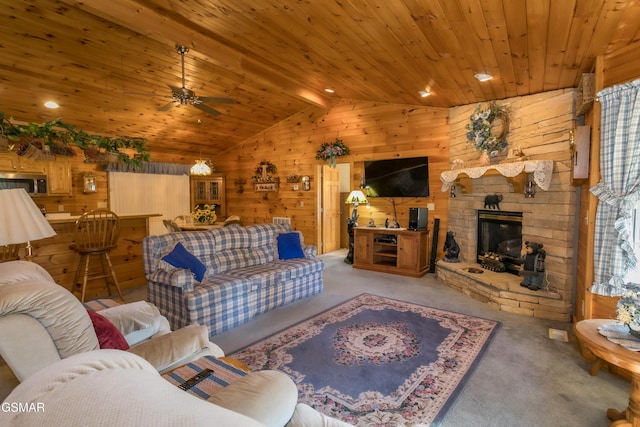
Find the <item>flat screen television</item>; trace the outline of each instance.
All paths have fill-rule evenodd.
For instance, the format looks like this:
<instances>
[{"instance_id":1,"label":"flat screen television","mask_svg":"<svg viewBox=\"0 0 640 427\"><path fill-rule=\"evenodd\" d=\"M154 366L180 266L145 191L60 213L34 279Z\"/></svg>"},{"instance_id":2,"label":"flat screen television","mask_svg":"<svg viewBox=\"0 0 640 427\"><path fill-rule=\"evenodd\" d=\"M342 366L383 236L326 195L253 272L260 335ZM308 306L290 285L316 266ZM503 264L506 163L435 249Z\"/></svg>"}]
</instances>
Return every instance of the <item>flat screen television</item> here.
<instances>
[{"instance_id":1,"label":"flat screen television","mask_svg":"<svg viewBox=\"0 0 640 427\"><path fill-rule=\"evenodd\" d=\"M373 161L365 162L365 182L368 197L429 197L428 157L416 157L414 158L403 158Z\"/></svg>"}]
</instances>

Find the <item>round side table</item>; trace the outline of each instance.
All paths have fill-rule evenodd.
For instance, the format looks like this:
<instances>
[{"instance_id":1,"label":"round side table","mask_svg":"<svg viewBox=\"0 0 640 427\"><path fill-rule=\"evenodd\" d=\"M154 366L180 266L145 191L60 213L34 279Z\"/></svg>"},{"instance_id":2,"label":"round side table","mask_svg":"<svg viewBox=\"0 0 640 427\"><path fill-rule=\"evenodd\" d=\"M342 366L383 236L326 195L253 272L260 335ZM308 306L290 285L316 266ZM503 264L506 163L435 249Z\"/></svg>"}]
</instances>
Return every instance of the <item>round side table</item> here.
<instances>
[{"instance_id":1,"label":"round side table","mask_svg":"<svg viewBox=\"0 0 640 427\"><path fill-rule=\"evenodd\" d=\"M579 322L573 327L577 337L587 349L591 351L594 355L607 362L614 365L627 370L631 373L631 381L630 396L628 406L625 411L619 411L611 408L607 410L607 416L612 422L609 427L640 427L640 352L631 351L617 344L610 341L598 332L598 328L602 325L609 323L618 323L614 320L608 319L590 319Z\"/></svg>"}]
</instances>

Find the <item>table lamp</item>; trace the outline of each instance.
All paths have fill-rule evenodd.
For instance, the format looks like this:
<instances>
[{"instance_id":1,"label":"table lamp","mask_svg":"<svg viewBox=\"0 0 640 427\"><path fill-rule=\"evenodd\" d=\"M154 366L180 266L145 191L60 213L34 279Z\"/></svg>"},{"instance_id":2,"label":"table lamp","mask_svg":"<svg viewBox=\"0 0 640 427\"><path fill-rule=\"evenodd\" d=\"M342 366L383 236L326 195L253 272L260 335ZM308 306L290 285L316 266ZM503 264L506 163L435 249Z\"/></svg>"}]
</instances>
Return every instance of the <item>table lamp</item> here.
<instances>
[{"instance_id":1,"label":"table lamp","mask_svg":"<svg viewBox=\"0 0 640 427\"><path fill-rule=\"evenodd\" d=\"M368 203L367 199L361 190L353 190L347 198L345 203L354 205L351 218L346 219L348 227L349 241L349 250L344 262L348 264L353 264L354 252L354 232L353 228L358 226L357 221L358 217L357 208L360 203Z\"/></svg>"},{"instance_id":2,"label":"table lamp","mask_svg":"<svg viewBox=\"0 0 640 427\"><path fill-rule=\"evenodd\" d=\"M26 242L25 259L31 262L33 258L31 240L37 240L47 238L56 234L38 207L25 190L21 188L0 190L0 245L5 245L18 244Z\"/></svg>"},{"instance_id":3,"label":"table lamp","mask_svg":"<svg viewBox=\"0 0 640 427\"><path fill-rule=\"evenodd\" d=\"M346 204L354 204L351 220L354 224L354 226L357 226L357 220L358 216L357 211L358 205L361 203L368 203L367 199L361 190L353 190L349 195L346 200Z\"/></svg>"}]
</instances>

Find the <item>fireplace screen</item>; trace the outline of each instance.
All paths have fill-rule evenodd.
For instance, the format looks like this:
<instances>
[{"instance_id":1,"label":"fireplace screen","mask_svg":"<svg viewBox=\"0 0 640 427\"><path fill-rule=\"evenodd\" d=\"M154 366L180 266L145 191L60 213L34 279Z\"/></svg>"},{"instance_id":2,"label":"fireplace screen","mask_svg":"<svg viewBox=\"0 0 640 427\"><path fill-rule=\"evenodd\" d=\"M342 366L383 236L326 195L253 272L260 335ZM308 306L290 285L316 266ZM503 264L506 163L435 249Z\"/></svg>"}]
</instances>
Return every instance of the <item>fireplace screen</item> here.
<instances>
[{"instance_id":1,"label":"fireplace screen","mask_svg":"<svg viewBox=\"0 0 640 427\"><path fill-rule=\"evenodd\" d=\"M485 267L495 271L505 271L514 274L518 274L521 265L520 254L522 247L522 212L513 212L485 210L478 210L477 261Z\"/></svg>"}]
</instances>

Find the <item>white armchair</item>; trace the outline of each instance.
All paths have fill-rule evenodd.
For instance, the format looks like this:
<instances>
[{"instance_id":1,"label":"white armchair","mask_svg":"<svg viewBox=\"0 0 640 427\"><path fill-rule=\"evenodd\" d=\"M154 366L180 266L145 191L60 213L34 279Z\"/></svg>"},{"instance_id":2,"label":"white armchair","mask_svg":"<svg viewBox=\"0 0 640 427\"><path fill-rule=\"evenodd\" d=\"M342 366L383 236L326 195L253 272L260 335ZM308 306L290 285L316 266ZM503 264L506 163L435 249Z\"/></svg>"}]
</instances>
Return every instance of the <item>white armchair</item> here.
<instances>
[{"instance_id":1,"label":"white armchair","mask_svg":"<svg viewBox=\"0 0 640 427\"><path fill-rule=\"evenodd\" d=\"M319 413L307 405L296 402L298 393L294 382L284 373L269 370L251 373L230 384L207 401L186 392L168 382L145 360L131 353L117 350L100 350L81 353L59 361L36 373L17 386L4 401L0 413L0 426L29 427L37 425L112 426L176 426L259 427L349 427L346 423ZM18 404L29 409L20 411Z\"/></svg>"},{"instance_id":2,"label":"white armchair","mask_svg":"<svg viewBox=\"0 0 640 427\"><path fill-rule=\"evenodd\" d=\"M59 360L80 353L99 349L99 342L86 309L72 293L55 283L47 271L35 263L23 261L0 262L0 354L21 382L36 372ZM144 302L123 305L99 311L122 332L131 347L129 351L139 355L149 362L161 373L206 355L224 356L222 349L209 341L207 327L194 325L171 332L167 321L154 306Z\"/></svg>"},{"instance_id":3,"label":"white armchair","mask_svg":"<svg viewBox=\"0 0 640 427\"><path fill-rule=\"evenodd\" d=\"M143 425L168 426L182 425L201 426L334 427L345 427L349 425L318 412L306 405L297 402L298 391L294 382L284 373L271 370L252 372L230 384L206 401L188 394L161 377L162 373L206 355L221 357L225 355L218 346L208 341L207 327L189 326L170 333L166 318L155 318L155 307L144 303L123 305L99 311L122 332L132 347L127 351L99 349L99 342L86 309L70 292L55 283L45 269L31 262L13 261L0 264L0 354L21 382L5 400L0 413L0 425L25 426L46 425L137 426ZM12 407L18 404L27 405L34 411L22 412Z\"/></svg>"},{"instance_id":4,"label":"white armchair","mask_svg":"<svg viewBox=\"0 0 640 427\"><path fill-rule=\"evenodd\" d=\"M151 365L139 357L119 350L100 350L81 353L57 362L27 378L4 400L0 416L0 425L11 426L57 425L94 426L213 426L265 426L266 424L243 414L197 398L172 385L160 376ZM280 411L285 412L284 417L291 417L295 406L296 391L293 385L293 403L289 395ZM11 410L12 405L28 405L33 411ZM276 401L271 401L272 405L283 405Z\"/></svg>"}]
</instances>

